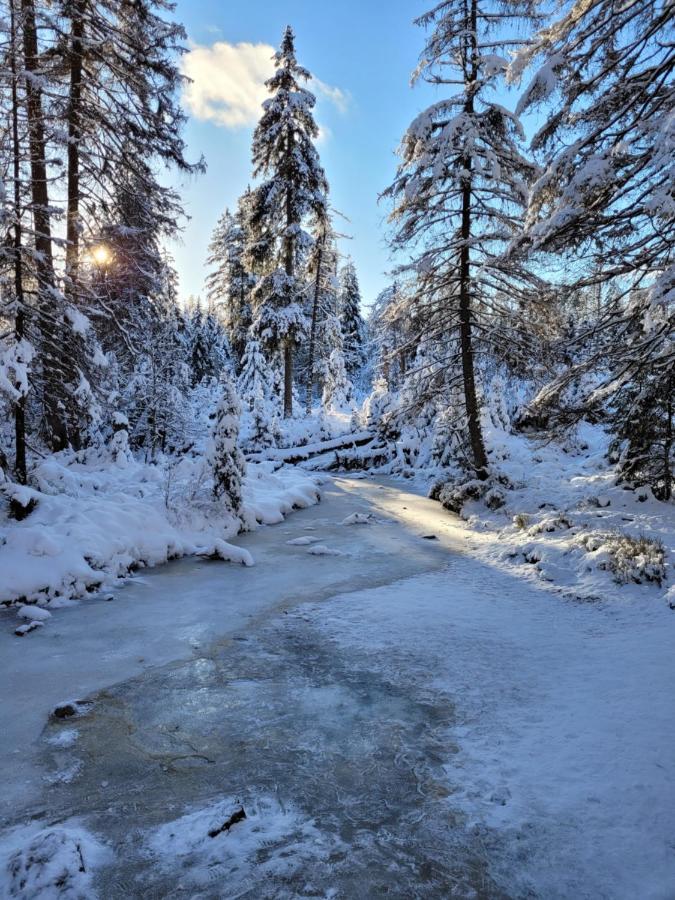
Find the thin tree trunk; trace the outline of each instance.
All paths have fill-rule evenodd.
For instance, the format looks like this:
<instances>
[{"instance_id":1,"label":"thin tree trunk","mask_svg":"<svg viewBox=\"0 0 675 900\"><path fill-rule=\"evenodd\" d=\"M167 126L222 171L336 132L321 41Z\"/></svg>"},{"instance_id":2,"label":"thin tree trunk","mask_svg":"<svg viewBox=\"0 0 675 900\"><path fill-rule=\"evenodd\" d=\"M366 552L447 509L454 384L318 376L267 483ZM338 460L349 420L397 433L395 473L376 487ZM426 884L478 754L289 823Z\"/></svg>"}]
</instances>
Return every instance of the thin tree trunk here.
<instances>
[{"instance_id":1,"label":"thin tree trunk","mask_svg":"<svg viewBox=\"0 0 675 900\"><path fill-rule=\"evenodd\" d=\"M317 264L313 298L312 311L310 334L308 368L306 391L306 409L307 415L311 414L313 396L315 349L319 300L325 240L325 231L323 231L319 241L319 245L317 257Z\"/></svg>"},{"instance_id":2,"label":"thin tree trunk","mask_svg":"<svg viewBox=\"0 0 675 900\"><path fill-rule=\"evenodd\" d=\"M460 343L464 394L472 456L477 478L484 479L488 476L488 462L481 429L480 416L476 392L472 338L472 296L470 251L472 186L471 167L471 158L463 159L462 207L460 265ZM470 74L466 87L467 93L464 110L471 117L474 112L473 86L477 78L477 50L476 40L477 18L477 0L471 0L471 23L469 31L470 51Z\"/></svg>"},{"instance_id":3,"label":"thin tree trunk","mask_svg":"<svg viewBox=\"0 0 675 900\"><path fill-rule=\"evenodd\" d=\"M284 346L284 418L291 418L293 414L293 399L292 395L293 381L293 343L291 337L287 336ZM285 274L291 279L294 275L294 242L288 231L293 224L292 215L292 201L290 187L286 190L286 222L287 232L285 240ZM292 135L288 134L287 139L287 175L293 164L291 157L292 147Z\"/></svg>"},{"instance_id":4,"label":"thin tree trunk","mask_svg":"<svg viewBox=\"0 0 675 900\"><path fill-rule=\"evenodd\" d=\"M673 442L673 413L672 390L673 381L669 378L668 387L668 395L666 407L666 435L664 443L664 500L668 501L672 498L673 475L671 468L671 457Z\"/></svg>"},{"instance_id":5,"label":"thin tree trunk","mask_svg":"<svg viewBox=\"0 0 675 900\"><path fill-rule=\"evenodd\" d=\"M284 346L284 417L288 418L292 417L293 411L292 401L293 387L293 365L294 361L293 354L293 344L289 339Z\"/></svg>"},{"instance_id":6,"label":"thin tree trunk","mask_svg":"<svg viewBox=\"0 0 675 900\"><path fill-rule=\"evenodd\" d=\"M17 50L16 31L15 0L10 0L10 46L12 89L12 130L13 152L14 202L15 221L14 226L14 269L16 310L15 315L15 336L17 343L25 338L25 320L23 278L20 171L20 153L18 119L18 82L16 59ZM15 476L20 484L26 484L27 477L25 419L26 396L21 396L14 405L15 443Z\"/></svg>"},{"instance_id":7,"label":"thin tree trunk","mask_svg":"<svg viewBox=\"0 0 675 900\"><path fill-rule=\"evenodd\" d=\"M71 19L70 78L67 120L68 124L67 181L66 253L65 264L67 294L71 300L77 296L77 287L79 260L80 214L80 150L81 132L84 16L87 0L75 0L72 6Z\"/></svg>"},{"instance_id":8,"label":"thin tree trunk","mask_svg":"<svg viewBox=\"0 0 675 900\"><path fill-rule=\"evenodd\" d=\"M47 443L54 452L66 448L68 441L63 406L63 384L55 355L62 350L61 336L57 334L57 326L60 318L55 303L55 287L46 162L46 150L41 91L39 84L37 35L34 0L21 0L23 24L24 64L26 72L26 94L31 174L32 214L35 234L36 268L39 314L42 339L42 362L44 374L44 415Z\"/></svg>"}]
</instances>

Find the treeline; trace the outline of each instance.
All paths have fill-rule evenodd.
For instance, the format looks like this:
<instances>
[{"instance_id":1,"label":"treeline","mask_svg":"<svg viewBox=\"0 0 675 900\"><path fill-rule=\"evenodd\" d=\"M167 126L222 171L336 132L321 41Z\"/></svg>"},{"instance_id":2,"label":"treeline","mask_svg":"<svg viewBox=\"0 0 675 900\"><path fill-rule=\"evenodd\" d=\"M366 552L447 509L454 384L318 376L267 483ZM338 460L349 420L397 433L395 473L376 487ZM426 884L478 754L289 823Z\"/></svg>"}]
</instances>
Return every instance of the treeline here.
<instances>
[{"instance_id":1,"label":"treeline","mask_svg":"<svg viewBox=\"0 0 675 900\"><path fill-rule=\"evenodd\" d=\"M412 422L431 436L434 463L459 462L469 478L488 483L499 474L485 441L484 422L488 412L507 415L508 426L555 437L583 418L604 423L614 436L611 453L625 482L650 485L658 499L670 499L673 491L673 388L675 380L675 300L673 258L673 81L672 6L665 2L641 0L620 6L610 0L566 3L562 10L526 0L444 0L416 22L428 32L416 76L436 85L439 99L412 122L402 140L398 174L384 195L391 208L392 247L410 260L399 268L396 281L377 301L370 325L379 347L379 379L364 415L393 443ZM527 70L515 111L508 110L497 98L507 83L518 86ZM519 117L528 114L536 132L528 146ZM519 384L525 389L507 411Z\"/></svg>"}]
</instances>

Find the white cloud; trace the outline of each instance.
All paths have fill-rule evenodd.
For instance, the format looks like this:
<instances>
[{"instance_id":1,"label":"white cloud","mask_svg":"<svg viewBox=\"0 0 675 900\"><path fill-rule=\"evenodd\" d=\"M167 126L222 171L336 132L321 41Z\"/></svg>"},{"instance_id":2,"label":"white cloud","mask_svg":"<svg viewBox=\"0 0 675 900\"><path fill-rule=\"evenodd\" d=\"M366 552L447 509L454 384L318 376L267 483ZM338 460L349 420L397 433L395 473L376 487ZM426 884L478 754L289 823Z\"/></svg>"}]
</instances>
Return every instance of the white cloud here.
<instances>
[{"instance_id":1,"label":"white cloud","mask_svg":"<svg viewBox=\"0 0 675 900\"><path fill-rule=\"evenodd\" d=\"M222 40L208 46L194 45L183 58L183 72L192 82L185 87L184 101L189 112L198 119L213 122L228 129L254 125L260 117L262 102L269 96L264 82L272 75L274 68L273 58L275 51L271 45L246 43L231 44ZM346 111L349 100L348 95L340 89L326 84L317 79L311 79L310 89L324 97L342 112Z\"/></svg>"}]
</instances>

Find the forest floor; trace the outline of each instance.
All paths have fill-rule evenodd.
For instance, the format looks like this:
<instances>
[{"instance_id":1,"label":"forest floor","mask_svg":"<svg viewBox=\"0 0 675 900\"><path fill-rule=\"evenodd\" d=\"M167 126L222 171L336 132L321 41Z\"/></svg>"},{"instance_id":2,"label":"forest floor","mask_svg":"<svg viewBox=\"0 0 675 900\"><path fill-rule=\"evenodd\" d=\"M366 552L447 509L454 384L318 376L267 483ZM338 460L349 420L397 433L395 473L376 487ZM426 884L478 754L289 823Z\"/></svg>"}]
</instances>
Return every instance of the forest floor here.
<instances>
[{"instance_id":1,"label":"forest floor","mask_svg":"<svg viewBox=\"0 0 675 900\"><path fill-rule=\"evenodd\" d=\"M675 898L675 741L673 644L675 613L650 595L589 602L567 598L478 552L476 532L401 480L342 476L325 483L323 503L295 513L282 523L235 539L255 557L254 569L188 558L148 572L111 593L59 611L46 627L21 640L14 637L15 615L0 612L4 784L0 805L0 897L203 898L419 898ZM79 700L72 717L49 716L58 703Z\"/></svg>"}]
</instances>

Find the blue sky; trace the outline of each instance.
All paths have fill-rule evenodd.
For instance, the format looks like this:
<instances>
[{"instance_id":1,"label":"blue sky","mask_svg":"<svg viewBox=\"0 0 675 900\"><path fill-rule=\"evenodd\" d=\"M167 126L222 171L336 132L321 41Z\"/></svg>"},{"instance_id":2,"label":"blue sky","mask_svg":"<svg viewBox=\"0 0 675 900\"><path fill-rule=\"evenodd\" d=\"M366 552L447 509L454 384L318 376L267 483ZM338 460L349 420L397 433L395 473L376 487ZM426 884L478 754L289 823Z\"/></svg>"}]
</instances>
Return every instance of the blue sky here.
<instances>
[{"instance_id":1,"label":"blue sky","mask_svg":"<svg viewBox=\"0 0 675 900\"><path fill-rule=\"evenodd\" d=\"M226 68L231 83L216 87L224 95L239 88L238 49L220 48L233 56L216 56L216 42L278 45L285 24L291 24L296 31L298 60L325 84L344 93L347 102L336 103L321 91L316 115L325 132L318 148L331 185L332 204L351 220L340 227L353 238L342 245L355 259L366 305L387 284L386 271L392 265L385 243L387 205L377 203L377 194L390 183L396 167L394 151L410 119L431 100L431 88L423 85L410 89L409 78L423 44L423 31L412 24L413 17L430 6L428 0L346 0L337 3L303 0L232 0L178 0L176 16L186 27L191 44L203 49L188 63L211 59L211 69L196 68L199 74L194 97L212 91ZM181 297L203 292L207 246L214 224L225 206L233 206L250 179L251 124L232 122L236 115L225 115L225 124L206 118L197 101L190 104L193 110L185 134L191 159L205 155L208 172L181 185L187 212L192 218L184 233L182 245L172 247L180 277Z\"/></svg>"}]
</instances>

